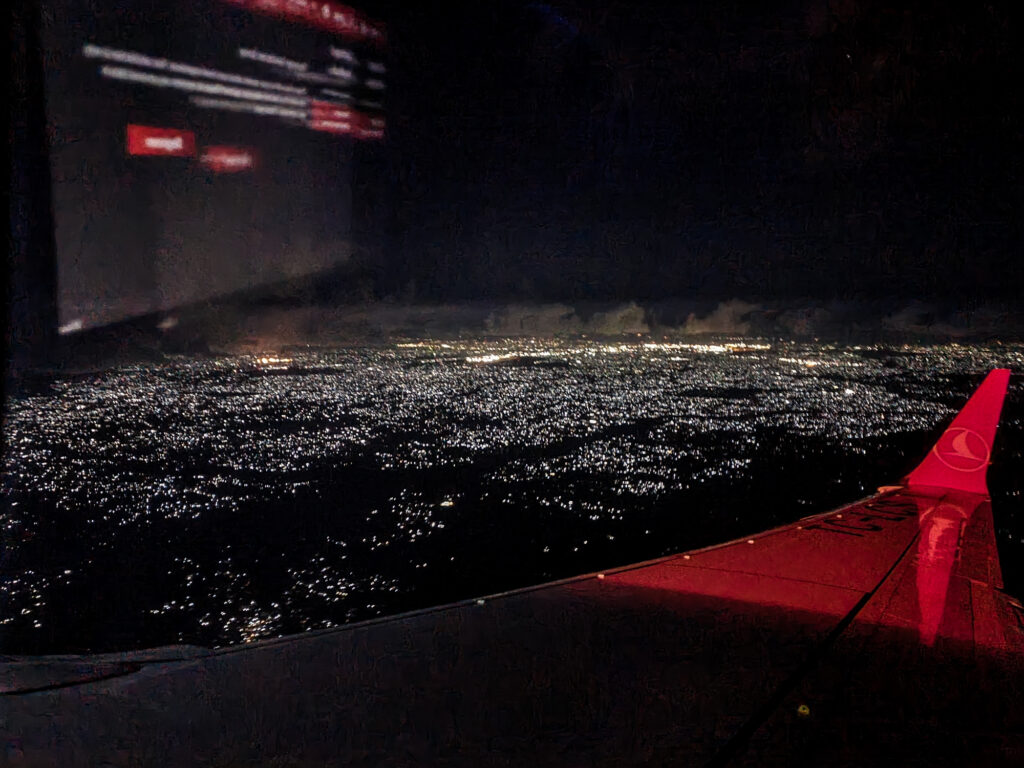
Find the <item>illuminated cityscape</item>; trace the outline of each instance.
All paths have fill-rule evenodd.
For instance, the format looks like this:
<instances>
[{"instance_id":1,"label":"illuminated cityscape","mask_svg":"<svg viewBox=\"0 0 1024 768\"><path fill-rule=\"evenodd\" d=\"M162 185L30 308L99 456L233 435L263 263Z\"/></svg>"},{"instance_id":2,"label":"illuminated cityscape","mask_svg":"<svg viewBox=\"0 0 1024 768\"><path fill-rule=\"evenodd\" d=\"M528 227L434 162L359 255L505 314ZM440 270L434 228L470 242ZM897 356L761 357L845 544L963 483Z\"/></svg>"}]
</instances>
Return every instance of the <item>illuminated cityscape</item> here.
<instances>
[{"instance_id":1,"label":"illuminated cityscape","mask_svg":"<svg viewBox=\"0 0 1024 768\"><path fill-rule=\"evenodd\" d=\"M997 366L1024 369L1024 345L864 347L738 339L693 343L644 337L624 340L419 341L369 347L288 350L233 357L186 358L61 378L7 402L3 521L7 577L3 583L5 652L106 650L180 642L219 645L332 626L641 560L746 534L864 496L907 470L985 370ZM1024 400L1018 381L1012 382L992 475L995 511L1008 583L1024 546L1019 508L1024 460Z\"/></svg>"}]
</instances>

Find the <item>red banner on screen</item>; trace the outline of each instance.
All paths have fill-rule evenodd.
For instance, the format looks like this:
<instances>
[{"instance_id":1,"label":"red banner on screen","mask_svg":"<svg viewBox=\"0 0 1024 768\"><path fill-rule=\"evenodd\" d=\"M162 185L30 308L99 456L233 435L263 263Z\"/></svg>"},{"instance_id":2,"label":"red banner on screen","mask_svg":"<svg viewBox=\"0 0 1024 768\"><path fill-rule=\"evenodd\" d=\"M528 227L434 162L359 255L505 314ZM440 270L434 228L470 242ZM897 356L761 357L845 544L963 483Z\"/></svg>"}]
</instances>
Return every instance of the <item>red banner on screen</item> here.
<instances>
[{"instance_id":1,"label":"red banner on screen","mask_svg":"<svg viewBox=\"0 0 1024 768\"><path fill-rule=\"evenodd\" d=\"M339 120L313 116L310 122L310 127L315 130L341 134L352 134L355 130L355 126L353 120Z\"/></svg>"},{"instance_id":2,"label":"red banner on screen","mask_svg":"<svg viewBox=\"0 0 1024 768\"><path fill-rule=\"evenodd\" d=\"M313 99L310 103L310 111L313 119L326 119L347 121L351 119L353 114L352 108L346 104L322 101Z\"/></svg>"},{"instance_id":3,"label":"red banner on screen","mask_svg":"<svg viewBox=\"0 0 1024 768\"><path fill-rule=\"evenodd\" d=\"M322 0L224 0L232 4L243 7L252 12L279 17L319 28L352 39L364 40L383 46L386 37L384 25L369 19L353 8L334 2L326 2Z\"/></svg>"},{"instance_id":4,"label":"red banner on screen","mask_svg":"<svg viewBox=\"0 0 1024 768\"><path fill-rule=\"evenodd\" d=\"M193 132L177 129L127 124L127 151L129 155L142 155L188 157L195 155L195 137Z\"/></svg>"},{"instance_id":5,"label":"red banner on screen","mask_svg":"<svg viewBox=\"0 0 1024 768\"><path fill-rule=\"evenodd\" d=\"M381 139L384 135L385 121L383 117L366 115L346 105L342 105L326 102L312 101L311 106L309 126L313 129L332 133L350 135L359 139Z\"/></svg>"},{"instance_id":6,"label":"red banner on screen","mask_svg":"<svg viewBox=\"0 0 1024 768\"><path fill-rule=\"evenodd\" d=\"M225 173L242 172L251 170L255 167L256 161L254 152L250 149L246 148L227 146L208 146L203 149L200 155L200 163L206 168L216 173Z\"/></svg>"}]
</instances>

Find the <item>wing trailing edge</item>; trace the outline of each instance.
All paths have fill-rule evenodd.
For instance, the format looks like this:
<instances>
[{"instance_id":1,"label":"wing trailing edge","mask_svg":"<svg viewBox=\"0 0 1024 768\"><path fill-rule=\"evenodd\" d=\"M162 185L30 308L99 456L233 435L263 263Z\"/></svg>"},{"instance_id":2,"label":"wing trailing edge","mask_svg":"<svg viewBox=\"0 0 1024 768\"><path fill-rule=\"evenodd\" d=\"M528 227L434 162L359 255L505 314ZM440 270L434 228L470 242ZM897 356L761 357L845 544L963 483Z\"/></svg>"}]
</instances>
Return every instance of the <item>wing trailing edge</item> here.
<instances>
[{"instance_id":1,"label":"wing trailing edge","mask_svg":"<svg viewBox=\"0 0 1024 768\"><path fill-rule=\"evenodd\" d=\"M1010 369L994 369L988 375L918 467L904 479L906 486L932 486L988 496L986 476L1003 401L1007 392Z\"/></svg>"}]
</instances>

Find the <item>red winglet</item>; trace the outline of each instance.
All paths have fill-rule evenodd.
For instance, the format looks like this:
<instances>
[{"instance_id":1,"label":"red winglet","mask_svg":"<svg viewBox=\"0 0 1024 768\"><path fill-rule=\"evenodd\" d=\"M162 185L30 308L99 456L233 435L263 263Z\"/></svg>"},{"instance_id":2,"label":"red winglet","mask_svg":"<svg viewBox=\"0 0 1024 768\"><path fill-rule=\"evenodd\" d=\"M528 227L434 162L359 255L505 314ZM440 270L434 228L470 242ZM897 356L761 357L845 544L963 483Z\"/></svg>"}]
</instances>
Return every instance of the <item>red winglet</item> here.
<instances>
[{"instance_id":1,"label":"red winglet","mask_svg":"<svg viewBox=\"0 0 1024 768\"><path fill-rule=\"evenodd\" d=\"M994 369L989 374L922 462L905 480L906 486L933 486L987 495L986 473L1002 405L1007 390L1010 373L1009 369Z\"/></svg>"}]
</instances>

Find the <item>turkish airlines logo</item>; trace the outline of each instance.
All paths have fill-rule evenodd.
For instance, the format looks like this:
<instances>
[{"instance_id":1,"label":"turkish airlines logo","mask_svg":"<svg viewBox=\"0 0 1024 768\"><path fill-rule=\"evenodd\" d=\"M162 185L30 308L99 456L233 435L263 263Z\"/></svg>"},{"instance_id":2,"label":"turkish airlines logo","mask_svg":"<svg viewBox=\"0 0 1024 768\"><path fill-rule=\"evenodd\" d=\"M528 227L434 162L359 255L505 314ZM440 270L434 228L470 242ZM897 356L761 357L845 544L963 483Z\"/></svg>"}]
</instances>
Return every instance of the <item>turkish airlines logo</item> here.
<instances>
[{"instance_id":1,"label":"turkish airlines logo","mask_svg":"<svg viewBox=\"0 0 1024 768\"><path fill-rule=\"evenodd\" d=\"M933 450L937 458L948 467L954 470L965 472L974 472L987 466L990 456L990 449L986 441L976 432L967 428L959 427L954 427L947 430L940 439Z\"/></svg>"}]
</instances>

